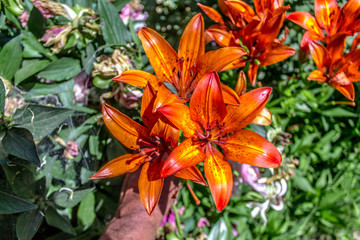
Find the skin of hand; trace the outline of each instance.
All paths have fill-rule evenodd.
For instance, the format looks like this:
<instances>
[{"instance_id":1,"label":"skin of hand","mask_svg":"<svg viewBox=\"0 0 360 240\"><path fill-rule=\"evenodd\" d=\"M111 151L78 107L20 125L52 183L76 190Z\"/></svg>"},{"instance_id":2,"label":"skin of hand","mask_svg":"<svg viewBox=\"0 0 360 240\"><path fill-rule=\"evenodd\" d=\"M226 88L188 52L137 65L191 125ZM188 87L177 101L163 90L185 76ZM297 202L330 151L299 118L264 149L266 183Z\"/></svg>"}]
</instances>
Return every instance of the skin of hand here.
<instances>
[{"instance_id":1,"label":"skin of hand","mask_svg":"<svg viewBox=\"0 0 360 240\"><path fill-rule=\"evenodd\" d=\"M135 173L127 174L125 177L120 195L120 200L118 208L114 217L108 224L100 239L101 240L116 240L120 239L135 240L155 240L157 230L164 216L168 214L169 210L176 199L179 188L179 179L173 176L165 178L163 189L160 199L156 207L151 216L148 215L139 197L138 180L141 169L138 169Z\"/></svg>"}]
</instances>

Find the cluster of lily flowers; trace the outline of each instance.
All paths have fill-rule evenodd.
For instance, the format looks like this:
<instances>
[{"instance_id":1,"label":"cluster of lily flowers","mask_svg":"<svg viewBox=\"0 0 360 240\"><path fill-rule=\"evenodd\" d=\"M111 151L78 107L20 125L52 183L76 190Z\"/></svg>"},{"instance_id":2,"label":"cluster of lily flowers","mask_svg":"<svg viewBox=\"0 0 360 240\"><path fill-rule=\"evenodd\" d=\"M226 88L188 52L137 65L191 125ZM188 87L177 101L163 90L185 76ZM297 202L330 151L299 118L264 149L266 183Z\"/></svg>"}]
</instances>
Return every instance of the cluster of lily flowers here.
<instances>
[{"instance_id":1,"label":"cluster of lily flowers","mask_svg":"<svg viewBox=\"0 0 360 240\"><path fill-rule=\"evenodd\" d=\"M232 170L228 160L243 163L243 168L253 172L258 185L251 186L268 200L261 205L252 204L254 217L259 213L263 216L269 206L277 210L282 208L283 195L287 192L286 181L281 178L275 181L260 180L258 168L276 168L282 163L282 156L278 149L270 142L255 132L243 129L250 124L270 125L272 118L270 111L265 106L272 91L272 87L262 87L246 92L246 75L240 71L236 88L232 89L220 82L218 72L243 67L248 64L247 76L254 87L256 83L256 76L260 66L266 66L282 61L295 54L295 49L283 44L289 31L285 28L284 37L277 39L290 6L282 6L282 0L254 0L255 11L242 0L219 0L218 4L226 19L213 8L198 4L207 15L217 23L205 30L203 17L199 13L192 18L183 32L177 53L159 33L144 26L138 33L145 52L155 72L156 76L141 70L126 70L112 80L144 89L141 104L141 115L143 126L106 103L102 105L103 120L110 132L126 147L135 152L114 159L103 166L91 179L110 178L141 169L138 185L140 198L149 215L153 212L160 198L165 178L172 175L204 185L208 185L218 212L223 210L229 202L233 186ZM338 90L350 100L354 100L354 91L352 82L359 80L359 50L355 49L360 37L355 39L350 53L342 56L345 46L346 37L358 30L350 26L360 12L359 0L351 0L340 10L335 0L315 0L315 10L318 21L307 13L291 13L287 18L299 24L308 30L304 35L301 45L303 51L310 51L319 69L310 74L309 79L327 83ZM214 40L221 48L205 53L205 45ZM207 182L196 165L204 161L204 171ZM327 43L326 48L316 41ZM334 19L332 11L336 12ZM266 192L263 188L271 189ZM326 38L323 29L327 32Z\"/></svg>"}]
</instances>

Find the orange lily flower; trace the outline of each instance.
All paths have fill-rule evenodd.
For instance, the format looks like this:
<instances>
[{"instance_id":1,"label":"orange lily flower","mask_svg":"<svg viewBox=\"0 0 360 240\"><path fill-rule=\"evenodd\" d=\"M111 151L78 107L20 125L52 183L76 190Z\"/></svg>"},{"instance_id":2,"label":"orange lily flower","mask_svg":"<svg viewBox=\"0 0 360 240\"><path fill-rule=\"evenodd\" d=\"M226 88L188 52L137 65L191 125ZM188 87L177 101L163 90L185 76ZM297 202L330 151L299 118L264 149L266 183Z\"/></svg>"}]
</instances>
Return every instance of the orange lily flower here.
<instances>
[{"instance_id":1,"label":"orange lily flower","mask_svg":"<svg viewBox=\"0 0 360 240\"><path fill-rule=\"evenodd\" d=\"M125 146L130 149L135 150L134 154L126 154L112 160L106 164L95 174L89 179L96 179L109 178L136 171L142 165L141 171L138 184L140 197L143 204L149 215L153 212L159 200L162 190L164 181L164 177L160 176L160 172L163 166L164 162L171 152L170 146L174 147L178 145L179 131L168 124L157 114L153 114L152 111L156 94L149 84L145 89L141 109L141 114L145 127L139 124L109 105L104 104L102 108L103 118L105 124L112 134ZM197 167L190 167L175 174L175 176L191 180L200 184L207 185L201 174Z\"/></svg>"},{"instance_id":2,"label":"orange lily flower","mask_svg":"<svg viewBox=\"0 0 360 240\"><path fill-rule=\"evenodd\" d=\"M174 149L164 164L161 172L161 176L165 177L176 173L186 168L194 166L200 162L205 161L204 169L208 184L216 206L219 211L223 210L229 202L232 190L233 182L231 168L227 158L231 160L262 167L276 167L280 165L281 161L281 155L274 145L258 134L251 131L242 129L250 123L261 111L264 107L269 97L272 90L270 87L259 88L246 93L239 97L240 102L240 106L229 105L225 106L220 81L217 73L212 72L205 75L196 88L190 101L190 108L183 104L173 103L162 107L158 109L165 117L177 127L182 130L184 135L187 139ZM225 156L215 147L217 145L223 149Z\"/></svg>"},{"instance_id":3,"label":"orange lily flower","mask_svg":"<svg viewBox=\"0 0 360 240\"><path fill-rule=\"evenodd\" d=\"M227 23L216 10L210 7L200 4L198 4L209 17L217 23L206 30L207 40L213 40L222 47L235 46L242 46L248 53L244 56L239 56L238 60L231 63L223 69L230 69L245 66L246 62L250 63L248 74L251 84L255 85L257 73L259 66L268 66L284 60L296 53L294 49L283 44L286 38L288 30L285 30L285 35L281 40L276 39L279 33L285 19L285 13L289 8L289 6L281 6L283 1L271 0L258 0L254 2L255 7L255 11L247 4L240 0L219 0L218 3L224 14L230 19Z\"/></svg>"},{"instance_id":4,"label":"orange lily flower","mask_svg":"<svg viewBox=\"0 0 360 240\"><path fill-rule=\"evenodd\" d=\"M360 81L360 74L359 70L360 64L360 49L354 50L345 55L343 55L345 47L346 35L338 35L325 47L319 43L311 40L309 44L310 52L318 69L313 71L307 78L309 80L314 80L323 83L325 82L342 93L347 98L352 101L354 101L355 95L353 83Z\"/></svg>"},{"instance_id":5,"label":"orange lily flower","mask_svg":"<svg viewBox=\"0 0 360 240\"><path fill-rule=\"evenodd\" d=\"M205 73L212 71L220 71L228 64L245 54L244 49L237 47L226 48L205 52L204 23L203 17L198 13L189 22L180 40L179 48L177 53L162 36L152 29L145 27L140 30L138 34L146 54L148 56L150 63L154 69L156 76L140 70L132 70L126 71L112 80L121 82L144 88L149 82L156 91L162 83L166 83L172 85L175 89L179 97L188 101L198 82ZM232 92L224 94L229 94L230 100L237 101Z\"/></svg>"},{"instance_id":6,"label":"orange lily flower","mask_svg":"<svg viewBox=\"0 0 360 240\"><path fill-rule=\"evenodd\" d=\"M303 27L306 31L301 41L301 47L302 51L309 51L309 44L311 40L319 40L326 44L328 44L335 36L343 34L348 35L352 35L355 33L360 31L360 19L357 18L360 12L360 0L349 0L340 10L340 8L336 0L315 0L315 17L307 12L294 12L288 15L287 19Z\"/></svg>"}]
</instances>

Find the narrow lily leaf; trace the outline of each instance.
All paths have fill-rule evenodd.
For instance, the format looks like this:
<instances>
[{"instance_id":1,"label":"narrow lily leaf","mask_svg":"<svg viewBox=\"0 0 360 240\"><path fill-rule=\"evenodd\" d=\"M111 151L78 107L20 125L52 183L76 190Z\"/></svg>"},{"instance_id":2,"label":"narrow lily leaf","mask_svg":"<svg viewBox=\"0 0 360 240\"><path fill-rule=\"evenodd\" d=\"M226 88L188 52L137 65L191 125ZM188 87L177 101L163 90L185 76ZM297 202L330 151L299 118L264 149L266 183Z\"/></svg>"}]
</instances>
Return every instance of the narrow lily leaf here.
<instances>
[{"instance_id":1,"label":"narrow lily leaf","mask_svg":"<svg viewBox=\"0 0 360 240\"><path fill-rule=\"evenodd\" d=\"M0 79L0 113L1 115L4 111L5 104L5 100L6 90L3 82L1 78Z\"/></svg>"},{"instance_id":2,"label":"narrow lily leaf","mask_svg":"<svg viewBox=\"0 0 360 240\"><path fill-rule=\"evenodd\" d=\"M21 214L18 218L16 224L16 232L18 239L23 240L31 240L38 230L43 220L43 216L44 216L42 212L35 210L31 210L33 211L26 212Z\"/></svg>"},{"instance_id":3,"label":"narrow lily leaf","mask_svg":"<svg viewBox=\"0 0 360 240\"><path fill-rule=\"evenodd\" d=\"M11 195L0 191L0 214L10 214L22 212L27 211L29 211L37 208L37 206L32 203L27 201Z\"/></svg>"},{"instance_id":4,"label":"narrow lily leaf","mask_svg":"<svg viewBox=\"0 0 360 240\"><path fill-rule=\"evenodd\" d=\"M149 135L149 131L146 128L139 124L109 105L104 104L102 108L103 118L105 124L114 137L116 137L122 144L128 148L135 150L135 149L139 148L138 141L139 139L143 138L147 139Z\"/></svg>"},{"instance_id":5,"label":"narrow lily leaf","mask_svg":"<svg viewBox=\"0 0 360 240\"><path fill-rule=\"evenodd\" d=\"M96 173L90 178L91 180L95 179L99 179L115 177L124 174L128 172L133 172L137 170L140 166L142 164L145 162L147 156L142 156L139 154L126 154L124 155L119 157L112 160L106 164Z\"/></svg>"},{"instance_id":6,"label":"narrow lily leaf","mask_svg":"<svg viewBox=\"0 0 360 240\"><path fill-rule=\"evenodd\" d=\"M231 132L236 131L243 128L256 118L262 110L266 104L273 88L267 87L261 87L263 88L258 88L244 94L239 97L240 106L233 106L229 105L225 108L227 108L227 114L223 121L224 125L224 132Z\"/></svg>"},{"instance_id":7,"label":"narrow lily leaf","mask_svg":"<svg viewBox=\"0 0 360 240\"><path fill-rule=\"evenodd\" d=\"M271 168L278 167L281 163L282 159L281 155L274 145L264 138L258 134L254 132L247 130L239 130L228 138L224 139L225 143L221 143L219 144L224 151L226 157L231 160L240 162L260 167Z\"/></svg>"},{"instance_id":8,"label":"narrow lily leaf","mask_svg":"<svg viewBox=\"0 0 360 240\"><path fill-rule=\"evenodd\" d=\"M199 123L206 129L210 129L214 127L216 123L218 123L222 121L226 114L226 110L221 87L220 80L216 72L207 73L203 78L198 84L191 98L190 103L190 113L191 117L194 121Z\"/></svg>"},{"instance_id":9,"label":"narrow lily leaf","mask_svg":"<svg viewBox=\"0 0 360 240\"><path fill-rule=\"evenodd\" d=\"M7 130L5 135L2 140L2 144L5 151L12 155L19 157L32 163L39 167L40 167L40 160L37 154L36 147L31 133L27 129L21 128L15 128L15 127Z\"/></svg>"},{"instance_id":10,"label":"narrow lily leaf","mask_svg":"<svg viewBox=\"0 0 360 240\"><path fill-rule=\"evenodd\" d=\"M166 177L174 174L182 170L196 165L201 162L205 159L205 155L198 144L194 142L190 137L184 141L177 147L175 148L165 162L161 172L161 177Z\"/></svg>"},{"instance_id":11,"label":"narrow lily leaf","mask_svg":"<svg viewBox=\"0 0 360 240\"><path fill-rule=\"evenodd\" d=\"M230 199L232 190L233 182L232 171L230 165L224 156L214 147L209 147L205 161L204 169L206 178L208 182L211 193L218 211L222 211L227 205Z\"/></svg>"},{"instance_id":12,"label":"narrow lily leaf","mask_svg":"<svg viewBox=\"0 0 360 240\"><path fill-rule=\"evenodd\" d=\"M145 208L149 215L151 215L155 208L160 198L164 182L164 178L160 177L160 171L162 167L162 159L157 159L156 161L150 162L145 163L142 168L141 171L138 183L139 192L140 198Z\"/></svg>"}]
</instances>

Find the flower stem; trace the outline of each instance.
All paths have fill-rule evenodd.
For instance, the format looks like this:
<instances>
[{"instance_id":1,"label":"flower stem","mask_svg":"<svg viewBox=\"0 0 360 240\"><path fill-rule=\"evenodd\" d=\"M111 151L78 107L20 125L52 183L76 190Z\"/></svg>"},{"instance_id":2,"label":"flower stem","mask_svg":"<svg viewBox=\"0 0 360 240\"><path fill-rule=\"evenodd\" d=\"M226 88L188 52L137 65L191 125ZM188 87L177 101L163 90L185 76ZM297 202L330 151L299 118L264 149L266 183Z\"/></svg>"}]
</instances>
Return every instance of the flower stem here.
<instances>
[{"instance_id":1,"label":"flower stem","mask_svg":"<svg viewBox=\"0 0 360 240\"><path fill-rule=\"evenodd\" d=\"M179 237L180 238L182 239L183 237L183 231L181 225L180 217L178 213L178 209L177 209L175 204L172 205L172 206L175 216L175 220L178 231Z\"/></svg>"}]
</instances>

